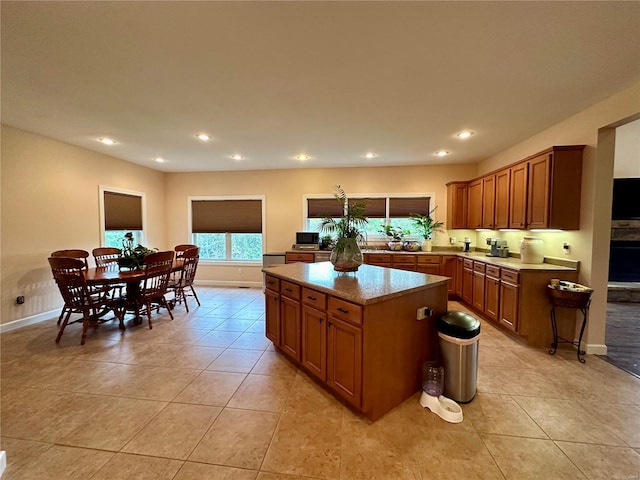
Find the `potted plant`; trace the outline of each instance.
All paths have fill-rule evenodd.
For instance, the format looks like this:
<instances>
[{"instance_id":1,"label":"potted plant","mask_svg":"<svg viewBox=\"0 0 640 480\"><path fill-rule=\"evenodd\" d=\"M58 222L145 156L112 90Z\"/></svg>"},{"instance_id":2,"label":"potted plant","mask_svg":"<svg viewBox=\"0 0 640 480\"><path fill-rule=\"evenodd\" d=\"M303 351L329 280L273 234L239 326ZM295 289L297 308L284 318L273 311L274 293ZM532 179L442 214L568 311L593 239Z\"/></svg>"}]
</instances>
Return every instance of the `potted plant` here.
<instances>
[{"instance_id":1,"label":"potted plant","mask_svg":"<svg viewBox=\"0 0 640 480\"><path fill-rule=\"evenodd\" d=\"M334 241L332 236L330 235L323 235L320 241L320 249L323 250L332 250Z\"/></svg>"},{"instance_id":2,"label":"potted plant","mask_svg":"<svg viewBox=\"0 0 640 480\"><path fill-rule=\"evenodd\" d=\"M425 215L418 213L410 213L411 220L416 227L423 238L422 249L424 251L431 251L432 247L431 243L433 233L437 231L443 231L444 222L436 221L431 216L438 206L436 206Z\"/></svg>"},{"instance_id":3,"label":"potted plant","mask_svg":"<svg viewBox=\"0 0 640 480\"><path fill-rule=\"evenodd\" d=\"M143 246L139 244L135 247L133 247L134 240L132 232L127 232L122 240L123 248L121 252L121 256L118 260L119 267L134 270L140 269L144 265L145 259L147 255L156 251Z\"/></svg>"},{"instance_id":4,"label":"potted plant","mask_svg":"<svg viewBox=\"0 0 640 480\"><path fill-rule=\"evenodd\" d=\"M336 184L334 197L343 207L343 215L338 219L326 215L322 220L320 226L320 231L329 235L334 235L336 238L330 259L336 271L347 272L356 271L363 262L363 257L357 242L365 240L361 229L369 222L365 215L366 204L366 200L355 201L350 203L344 190Z\"/></svg>"},{"instance_id":5,"label":"potted plant","mask_svg":"<svg viewBox=\"0 0 640 480\"><path fill-rule=\"evenodd\" d=\"M389 224L390 225L382 225L378 231L389 238L387 245L388 249L394 251L399 251L403 249L403 237L410 234L410 230L402 230L393 226Z\"/></svg>"}]
</instances>

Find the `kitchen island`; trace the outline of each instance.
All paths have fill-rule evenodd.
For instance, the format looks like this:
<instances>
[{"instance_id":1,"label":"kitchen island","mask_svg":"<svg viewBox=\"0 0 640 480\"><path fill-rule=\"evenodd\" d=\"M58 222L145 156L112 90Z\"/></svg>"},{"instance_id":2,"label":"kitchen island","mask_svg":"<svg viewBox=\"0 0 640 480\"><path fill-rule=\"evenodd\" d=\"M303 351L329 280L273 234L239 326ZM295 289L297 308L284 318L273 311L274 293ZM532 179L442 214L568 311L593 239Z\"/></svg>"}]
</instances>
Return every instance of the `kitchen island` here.
<instances>
[{"instance_id":1,"label":"kitchen island","mask_svg":"<svg viewBox=\"0 0 640 480\"><path fill-rule=\"evenodd\" d=\"M336 273L329 262L316 263L295 263L265 268L266 335L280 351L322 383L340 398L372 420L378 419L421 388L421 368L424 361L437 359L437 318L447 311L447 277L365 265L355 273Z\"/></svg>"}]
</instances>

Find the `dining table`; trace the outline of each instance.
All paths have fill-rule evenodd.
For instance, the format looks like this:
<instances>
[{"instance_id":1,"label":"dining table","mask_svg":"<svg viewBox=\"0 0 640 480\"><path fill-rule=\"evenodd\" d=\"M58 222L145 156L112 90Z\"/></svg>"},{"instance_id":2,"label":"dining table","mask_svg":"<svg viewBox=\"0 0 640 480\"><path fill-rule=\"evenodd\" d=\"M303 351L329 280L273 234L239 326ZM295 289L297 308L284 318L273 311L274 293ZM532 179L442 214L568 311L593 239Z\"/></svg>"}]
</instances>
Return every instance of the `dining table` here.
<instances>
[{"instance_id":1,"label":"dining table","mask_svg":"<svg viewBox=\"0 0 640 480\"><path fill-rule=\"evenodd\" d=\"M124 284L126 293L125 310L135 312L134 325L138 325L142 323L142 319L139 315L139 311L142 306L141 295L141 282L145 276L145 272L144 268L138 269L128 269L120 268L116 265L105 267L94 267L86 269L84 273L87 284L91 286L111 286ZM177 272L181 270L183 262L179 259L174 259L172 266L172 272Z\"/></svg>"}]
</instances>

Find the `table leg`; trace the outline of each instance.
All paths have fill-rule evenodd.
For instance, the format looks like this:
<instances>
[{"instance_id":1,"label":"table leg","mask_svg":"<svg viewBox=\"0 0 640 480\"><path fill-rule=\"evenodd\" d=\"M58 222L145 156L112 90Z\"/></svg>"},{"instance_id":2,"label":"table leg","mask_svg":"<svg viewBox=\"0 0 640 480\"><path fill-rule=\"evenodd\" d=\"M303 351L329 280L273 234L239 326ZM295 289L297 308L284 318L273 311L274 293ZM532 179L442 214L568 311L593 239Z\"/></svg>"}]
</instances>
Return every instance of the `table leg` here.
<instances>
[{"instance_id":1,"label":"table leg","mask_svg":"<svg viewBox=\"0 0 640 480\"><path fill-rule=\"evenodd\" d=\"M134 325L141 325L143 320L139 314L141 306L141 297L140 282L128 282L126 285L126 292L127 304L125 308L135 312L135 317L133 321Z\"/></svg>"},{"instance_id":2,"label":"table leg","mask_svg":"<svg viewBox=\"0 0 640 480\"><path fill-rule=\"evenodd\" d=\"M553 305L550 311L550 315L553 337L553 342L549 350L549 354L555 354L557 350L558 342L558 333L556 319L555 311L555 307Z\"/></svg>"}]
</instances>

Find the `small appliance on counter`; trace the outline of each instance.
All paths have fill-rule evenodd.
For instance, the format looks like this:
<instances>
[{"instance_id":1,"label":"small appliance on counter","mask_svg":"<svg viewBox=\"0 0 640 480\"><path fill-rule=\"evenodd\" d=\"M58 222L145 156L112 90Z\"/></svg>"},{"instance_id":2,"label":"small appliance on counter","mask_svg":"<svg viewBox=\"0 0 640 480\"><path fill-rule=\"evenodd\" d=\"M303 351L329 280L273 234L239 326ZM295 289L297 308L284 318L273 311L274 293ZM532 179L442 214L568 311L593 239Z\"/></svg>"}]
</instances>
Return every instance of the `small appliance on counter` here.
<instances>
[{"instance_id":1,"label":"small appliance on counter","mask_svg":"<svg viewBox=\"0 0 640 480\"><path fill-rule=\"evenodd\" d=\"M465 236L463 243L464 243L464 247L463 251L466 252L470 252L470 248L471 242L470 238L466 237Z\"/></svg>"},{"instance_id":2,"label":"small appliance on counter","mask_svg":"<svg viewBox=\"0 0 640 480\"><path fill-rule=\"evenodd\" d=\"M319 232L296 232L296 243L291 246L295 250L308 250L315 251L320 249L319 242Z\"/></svg>"},{"instance_id":3,"label":"small appliance on counter","mask_svg":"<svg viewBox=\"0 0 640 480\"><path fill-rule=\"evenodd\" d=\"M507 242L508 241L490 237L486 239L486 244L491 246L491 251L486 255L493 257L508 257L508 247ZM502 253L506 250L506 254Z\"/></svg>"}]
</instances>

